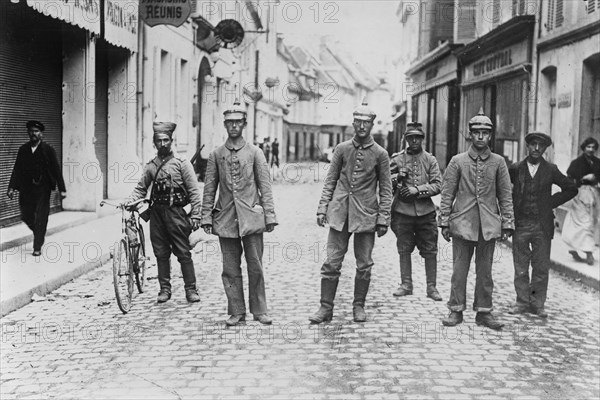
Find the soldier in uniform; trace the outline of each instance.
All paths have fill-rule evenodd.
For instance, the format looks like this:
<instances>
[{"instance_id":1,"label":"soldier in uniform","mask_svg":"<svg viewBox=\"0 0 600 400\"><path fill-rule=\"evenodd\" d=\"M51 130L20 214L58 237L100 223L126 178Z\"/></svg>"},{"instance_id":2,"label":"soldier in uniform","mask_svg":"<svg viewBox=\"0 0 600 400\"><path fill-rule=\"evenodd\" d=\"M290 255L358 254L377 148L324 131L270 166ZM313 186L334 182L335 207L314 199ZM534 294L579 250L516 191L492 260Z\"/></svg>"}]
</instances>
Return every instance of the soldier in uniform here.
<instances>
[{"instance_id":1,"label":"soldier in uniform","mask_svg":"<svg viewBox=\"0 0 600 400\"><path fill-rule=\"evenodd\" d=\"M442 178L438 162L434 156L423 150L422 145L424 134L419 122L408 123L404 137L407 147L400 153L394 156L391 161L392 171L398 170L397 188L394 193L391 228L397 238L397 248L400 260L401 285L393 295L398 296L411 295L413 291L411 254L416 245L425 261L425 268L427 288L427 297L437 301L443 300L436 288L438 230L436 222L436 211L431 197L440 193Z\"/></svg>"},{"instance_id":2,"label":"soldier in uniform","mask_svg":"<svg viewBox=\"0 0 600 400\"><path fill-rule=\"evenodd\" d=\"M222 280L228 301L228 312L230 316L225 322L227 326L234 326L245 322L246 315L241 266L241 256L244 251L247 264L249 284L249 308L255 320L263 324L271 324L272 320L268 314L262 260L264 248L263 232L272 232L277 224L268 165L264 154L258 147L246 142L243 136L243 131L246 126L246 110L236 101L231 109L224 111L224 125L228 134L226 142L211 153L208 160L203 197L202 218L202 226L207 234L214 234L218 236L223 258ZM219 194L215 204L217 189Z\"/></svg>"},{"instance_id":3,"label":"soldier in uniform","mask_svg":"<svg viewBox=\"0 0 600 400\"><path fill-rule=\"evenodd\" d=\"M43 133L45 126L39 121L31 120L26 123L26 127L30 140L19 148L6 195L12 200L15 191L19 191L19 202L21 218L34 233L33 250L33 256L40 256L46 233L50 206L50 199L51 191L58 187L62 199L66 198L66 188L62 173L55 150L52 146L43 141Z\"/></svg>"},{"instance_id":4,"label":"soldier in uniform","mask_svg":"<svg viewBox=\"0 0 600 400\"><path fill-rule=\"evenodd\" d=\"M200 298L197 292L195 270L191 255L191 247L188 238L192 231L198 229L200 225L201 201L200 190L193 167L189 161L179 156L171 149L173 132L177 124L170 122L154 122L154 144L157 149L157 156L146 165L139 181L131 196L133 201L145 197L150 186L151 187L150 238L157 261L160 290L157 300L160 304L167 301L171 298L171 288L170 277L171 267L170 263L171 253L175 254L181 266L187 302L199 302ZM191 220L184 209L186 205L191 203Z\"/></svg>"},{"instance_id":5,"label":"soldier in uniform","mask_svg":"<svg viewBox=\"0 0 600 400\"><path fill-rule=\"evenodd\" d=\"M491 312L493 308L492 302L493 288L492 266L496 240L504 241L511 236L514 229L514 219L510 177L506 163L503 157L490 151L489 145L492 135L493 124L481 109L479 113L469 121L471 145L468 150L453 157L447 167L443 179L441 194L439 226L446 241L452 240L453 252L453 268L450 297L447 305L450 311L448 317L442 320L444 326L454 326L463 322L463 312L466 308L467 278L473 253L475 252L476 281L473 308L477 312L475 323L495 330L501 330L504 324L495 319Z\"/></svg>"},{"instance_id":6,"label":"soldier in uniform","mask_svg":"<svg viewBox=\"0 0 600 400\"><path fill-rule=\"evenodd\" d=\"M313 324L331 320L333 315L333 304L341 272L342 262L347 251L350 237L354 233L354 251L357 263L354 285L353 318L355 322L365 322L367 318L364 307L370 283L373 261L371 257L376 235L380 237L387 232L390 221L390 212L392 197L389 157L386 151L376 143L370 134L376 114L364 103L353 112L353 126L355 133L353 139L341 143L336 147L325 182L317 212L317 222L318 226L330 225L327 247L327 257L321 268L321 305L318 311L308 318Z\"/></svg>"}]
</instances>

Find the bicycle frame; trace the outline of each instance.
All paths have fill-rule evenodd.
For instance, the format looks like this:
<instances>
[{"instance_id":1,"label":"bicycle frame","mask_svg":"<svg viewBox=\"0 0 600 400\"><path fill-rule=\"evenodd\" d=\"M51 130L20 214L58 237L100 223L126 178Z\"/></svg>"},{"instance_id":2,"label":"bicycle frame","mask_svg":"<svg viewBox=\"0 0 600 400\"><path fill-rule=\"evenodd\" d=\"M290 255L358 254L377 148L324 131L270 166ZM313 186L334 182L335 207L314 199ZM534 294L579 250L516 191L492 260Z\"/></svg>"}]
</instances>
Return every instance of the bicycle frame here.
<instances>
[{"instance_id":1,"label":"bicycle frame","mask_svg":"<svg viewBox=\"0 0 600 400\"><path fill-rule=\"evenodd\" d=\"M116 297L119 307L123 313L127 313L131 306L131 302L133 295L133 281L134 277L139 293L143 293L143 288L145 281L145 263L146 259L145 246L145 237L143 229L140 222L139 212L137 208L139 204L148 201L145 198L131 203L114 204L103 200L100 205L108 204L121 210L121 234L120 239L116 242L113 257L113 277Z\"/></svg>"}]
</instances>

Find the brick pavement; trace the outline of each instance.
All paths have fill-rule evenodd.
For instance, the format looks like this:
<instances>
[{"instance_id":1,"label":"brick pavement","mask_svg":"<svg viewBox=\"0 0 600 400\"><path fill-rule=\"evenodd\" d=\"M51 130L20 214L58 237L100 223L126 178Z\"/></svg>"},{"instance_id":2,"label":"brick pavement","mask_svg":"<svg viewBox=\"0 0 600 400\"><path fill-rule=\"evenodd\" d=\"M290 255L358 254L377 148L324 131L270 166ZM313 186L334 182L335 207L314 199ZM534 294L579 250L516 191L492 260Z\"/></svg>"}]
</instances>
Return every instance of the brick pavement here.
<instances>
[{"instance_id":1,"label":"brick pavement","mask_svg":"<svg viewBox=\"0 0 600 400\"><path fill-rule=\"evenodd\" d=\"M496 311L508 326L500 333L476 327L473 313L467 310L465 323L457 328L443 328L439 321L447 312L444 303L426 299L423 265L414 255L415 295L404 298L391 297L400 276L392 232L377 242L374 257L373 281L367 302L368 323L353 323L351 308L354 258L350 249L343 269L332 323L321 326L309 326L307 318L318 307L319 271L328 230L316 227L314 215L322 184L307 176L275 186L275 200L281 224L273 234L266 235L265 268L268 302L275 325L266 327L253 322L237 328L225 329L226 301L220 277L220 256L215 241L198 245L194 254L202 303L189 305L185 300L180 272L176 266L173 275L174 297L162 306L154 302L157 290L156 269L151 269L147 292L136 297L131 313L122 315L114 302L110 263L56 290L43 301L32 303L0 319L2 332L0 366L0 398L58 398L62 399L103 398L185 399L190 398L257 399L392 399L403 398L468 399L491 398L554 398L587 399L600 397L600 375L599 334L600 303L598 292L551 272L547 309L551 316L545 321L528 315L512 316L505 313L513 299L511 250L499 245L494 271ZM441 242L438 288L446 301L451 271L450 248ZM468 297L472 300L474 273L470 276Z\"/></svg>"}]
</instances>

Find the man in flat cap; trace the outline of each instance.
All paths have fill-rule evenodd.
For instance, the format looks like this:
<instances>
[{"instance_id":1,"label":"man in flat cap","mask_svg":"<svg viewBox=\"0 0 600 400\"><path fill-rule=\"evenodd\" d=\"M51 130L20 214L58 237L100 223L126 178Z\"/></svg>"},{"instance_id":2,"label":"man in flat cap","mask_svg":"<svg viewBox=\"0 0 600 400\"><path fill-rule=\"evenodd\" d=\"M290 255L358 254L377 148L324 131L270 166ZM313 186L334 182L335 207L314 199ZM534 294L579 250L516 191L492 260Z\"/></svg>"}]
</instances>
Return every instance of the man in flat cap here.
<instances>
[{"instance_id":1,"label":"man in flat cap","mask_svg":"<svg viewBox=\"0 0 600 400\"><path fill-rule=\"evenodd\" d=\"M195 269L191 255L191 246L188 238L192 231L198 229L200 225L201 203L201 194L195 173L190 161L176 154L172 149L172 136L177 124L170 122L153 122L154 134L153 138L154 144L157 149L157 156L146 165L139 181L131 196L133 201L144 198L151 186L150 236L157 263L160 289L157 299L158 303L163 303L171 299L171 286L170 277L171 269L170 260L172 252L177 257L181 267L187 301L192 303L200 301L196 285ZM191 203L191 218L187 214L183 207Z\"/></svg>"},{"instance_id":2,"label":"man in flat cap","mask_svg":"<svg viewBox=\"0 0 600 400\"><path fill-rule=\"evenodd\" d=\"M397 248L400 260L401 285L393 295L400 297L413 294L411 255L416 245L425 261L426 287L427 296L435 301L443 300L436 287L438 230L436 220L436 211L431 197L440 193L442 178L438 162L434 156L422 149L422 145L425 135L419 122L408 123L404 138L406 145L405 149L391 159L391 167L392 171L398 170L398 185L395 191L392 206L392 214L391 227L397 238Z\"/></svg>"},{"instance_id":3,"label":"man in flat cap","mask_svg":"<svg viewBox=\"0 0 600 400\"><path fill-rule=\"evenodd\" d=\"M211 152L208 160L203 197L202 218L202 226L207 234L218 235L223 259L222 279L228 302L228 312L230 316L225 322L227 326L235 326L245 322L246 314L241 265L241 256L244 252L248 270L249 308L255 320L267 325L271 324L272 320L268 314L262 259L264 249L263 232L272 232L277 224L268 165L264 153L256 146L245 141L243 134L246 123L246 110L236 101L233 106L224 112L224 125L228 135L226 142ZM219 194L215 204L217 189Z\"/></svg>"},{"instance_id":4,"label":"man in flat cap","mask_svg":"<svg viewBox=\"0 0 600 400\"><path fill-rule=\"evenodd\" d=\"M334 302L343 260L348 248L349 239L354 233L354 252L357 264L354 285L353 318L355 322L364 322L368 319L364 309L366 298L369 288L373 263L372 254L376 233L380 238L387 232L390 222L390 212L392 200L392 193L389 158L387 152L375 142L371 135L375 114L365 102L353 112L353 126L355 133L353 139L337 144L325 182L317 212L317 222L319 226L330 225L328 238L326 259L321 268L321 305L318 311L308 319L314 324L332 320Z\"/></svg>"},{"instance_id":5,"label":"man in flat cap","mask_svg":"<svg viewBox=\"0 0 600 400\"><path fill-rule=\"evenodd\" d=\"M554 233L554 218L553 209L575 197L578 191L575 183L561 173L556 165L548 162L543 158L543 154L552 143L550 136L540 132L531 132L525 138L528 154L525 160L511 166L509 170L513 186L513 198L516 228L514 234L512 247L515 273L514 284L517 297L516 302L509 312L511 314L530 312L546 319L545 304L548 284L551 244ZM558 185L562 190L552 194L552 185ZM532 271L530 280L529 271L530 263Z\"/></svg>"},{"instance_id":6,"label":"man in flat cap","mask_svg":"<svg viewBox=\"0 0 600 400\"><path fill-rule=\"evenodd\" d=\"M46 233L50 206L50 199L51 191L58 187L62 199L66 198L66 189L61 167L58 161L55 149L50 145L43 141L44 126L40 121L31 120L26 123L26 127L30 140L19 148L8 187L7 196L12 200L15 192L19 191L19 203L22 221L33 231L34 238L33 245L33 256L40 256Z\"/></svg>"},{"instance_id":7,"label":"man in flat cap","mask_svg":"<svg viewBox=\"0 0 600 400\"><path fill-rule=\"evenodd\" d=\"M442 320L444 326L454 326L463 322L463 312L466 308L466 288L468 272L473 254L475 251L476 279L473 309L476 313L476 324L500 331L504 324L495 319L491 312L493 308L492 299L493 291L492 266L496 240L505 240L512 234L514 221L510 179L507 166L503 157L490 151L489 145L492 135L493 126L491 120L481 111L469 121L469 128L471 145L468 151L457 155L452 158L446 169L442 183L439 225L442 230L442 235L447 242L452 238L453 254L453 270L450 297L447 305L450 311L448 317Z\"/></svg>"}]
</instances>

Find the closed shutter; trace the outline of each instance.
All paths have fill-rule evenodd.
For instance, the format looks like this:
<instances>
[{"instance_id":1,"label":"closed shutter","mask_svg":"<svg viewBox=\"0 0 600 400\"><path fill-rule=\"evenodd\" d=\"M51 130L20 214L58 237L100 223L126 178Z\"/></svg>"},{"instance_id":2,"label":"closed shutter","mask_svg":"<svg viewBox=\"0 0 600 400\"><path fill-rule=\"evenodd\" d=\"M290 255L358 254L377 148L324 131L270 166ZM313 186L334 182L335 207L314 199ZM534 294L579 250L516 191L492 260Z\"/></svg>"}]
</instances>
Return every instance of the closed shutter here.
<instances>
[{"instance_id":1,"label":"closed shutter","mask_svg":"<svg viewBox=\"0 0 600 400\"><path fill-rule=\"evenodd\" d=\"M557 28L562 26L564 21L564 1L562 0L556 0L556 8L555 27L558 27Z\"/></svg>"},{"instance_id":2,"label":"closed shutter","mask_svg":"<svg viewBox=\"0 0 600 400\"><path fill-rule=\"evenodd\" d=\"M476 39L476 22L477 0L459 0L459 6L456 10L456 15L457 23L455 24L456 34L456 43L462 43L464 44Z\"/></svg>"},{"instance_id":3,"label":"closed shutter","mask_svg":"<svg viewBox=\"0 0 600 400\"><path fill-rule=\"evenodd\" d=\"M551 31L554 27L554 22L555 4L555 0L549 0L548 3L546 26L546 30Z\"/></svg>"},{"instance_id":4,"label":"closed shutter","mask_svg":"<svg viewBox=\"0 0 600 400\"><path fill-rule=\"evenodd\" d=\"M44 140L55 148L60 164L62 164L62 39L60 22L30 10L23 2L17 5L1 1L0 12L5 17L0 25L0 92L0 194L0 226L5 226L19 221L18 199L9 200L5 195L19 147L28 141L25 125L27 120L36 119L45 124ZM51 199L51 212L61 211L61 200L58 191L53 191Z\"/></svg>"}]
</instances>

